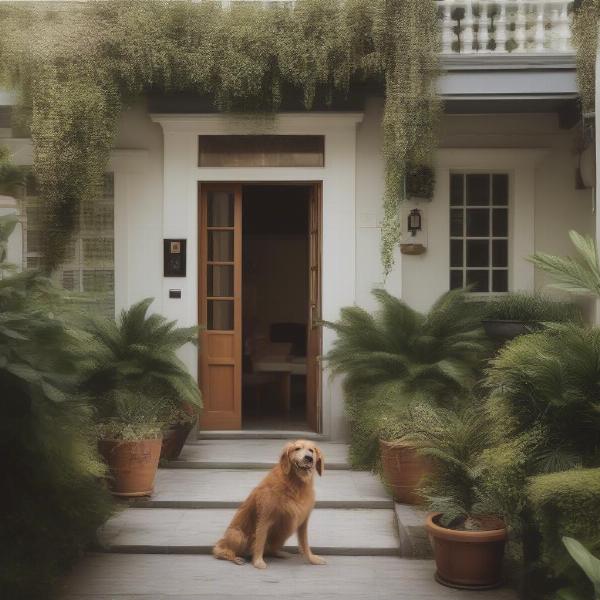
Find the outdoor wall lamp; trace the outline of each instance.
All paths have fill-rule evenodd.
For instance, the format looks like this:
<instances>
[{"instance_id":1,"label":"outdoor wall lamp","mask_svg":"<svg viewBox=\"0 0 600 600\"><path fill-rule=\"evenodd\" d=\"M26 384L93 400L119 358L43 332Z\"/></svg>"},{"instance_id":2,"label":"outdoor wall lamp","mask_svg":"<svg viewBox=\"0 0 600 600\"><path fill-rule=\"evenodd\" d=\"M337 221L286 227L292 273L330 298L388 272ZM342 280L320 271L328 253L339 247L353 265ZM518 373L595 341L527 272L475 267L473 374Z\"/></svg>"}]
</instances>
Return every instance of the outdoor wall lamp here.
<instances>
[{"instance_id":1,"label":"outdoor wall lamp","mask_svg":"<svg viewBox=\"0 0 600 600\"><path fill-rule=\"evenodd\" d=\"M421 231L422 227L422 221L421 212L415 208L409 213L408 218L408 229L411 233L412 236L415 236L418 231Z\"/></svg>"}]
</instances>

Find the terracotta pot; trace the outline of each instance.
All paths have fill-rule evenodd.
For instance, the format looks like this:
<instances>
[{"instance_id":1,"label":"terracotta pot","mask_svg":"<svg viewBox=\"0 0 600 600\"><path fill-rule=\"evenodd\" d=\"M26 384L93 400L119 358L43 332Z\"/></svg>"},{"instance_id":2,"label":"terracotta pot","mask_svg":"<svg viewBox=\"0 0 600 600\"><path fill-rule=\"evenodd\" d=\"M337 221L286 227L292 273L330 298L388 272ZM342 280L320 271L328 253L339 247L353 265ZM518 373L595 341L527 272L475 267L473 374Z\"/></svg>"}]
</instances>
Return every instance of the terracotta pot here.
<instances>
[{"instance_id":1,"label":"terracotta pot","mask_svg":"<svg viewBox=\"0 0 600 600\"><path fill-rule=\"evenodd\" d=\"M381 459L384 477L389 486L396 501L408 504L422 504L422 499L416 491L420 487L422 479L432 471L432 465L430 460L418 454L414 447L405 444L380 440Z\"/></svg>"},{"instance_id":2,"label":"terracotta pot","mask_svg":"<svg viewBox=\"0 0 600 600\"><path fill-rule=\"evenodd\" d=\"M503 522L499 519L488 517L489 530L466 531L449 529L439 525L439 512L428 515L426 522L426 528L433 547L437 570L436 575L436 581L446 586L464 589L489 589L499 586L502 582L502 571L504 548L507 536L507 532Z\"/></svg>"},{"instance_id":3,"label":"terracotta pot","mask_svg":"<svg viewBox=\"0 0 600 600\"><path fill-rule=\"evenodd\" d=\"M162 438L135 441L109 440L98 440L99 451L109 466L111 477L111 488L114 495L127 497L142 496L149 496L153 493L154 482L160 456Z\"/></svg>"},{"instance_id":4,"label":"terracotta pot","mask_svg":"<svg viewBox=\"0 0 600 600\"><path fill-rule=\"evenodd\" d=\"M163 438L160 457L170 461L175 460L179 457L187 438L193 427L193 423L180 423L171 426L165 433Z\"/></svg>"}]
</instances>

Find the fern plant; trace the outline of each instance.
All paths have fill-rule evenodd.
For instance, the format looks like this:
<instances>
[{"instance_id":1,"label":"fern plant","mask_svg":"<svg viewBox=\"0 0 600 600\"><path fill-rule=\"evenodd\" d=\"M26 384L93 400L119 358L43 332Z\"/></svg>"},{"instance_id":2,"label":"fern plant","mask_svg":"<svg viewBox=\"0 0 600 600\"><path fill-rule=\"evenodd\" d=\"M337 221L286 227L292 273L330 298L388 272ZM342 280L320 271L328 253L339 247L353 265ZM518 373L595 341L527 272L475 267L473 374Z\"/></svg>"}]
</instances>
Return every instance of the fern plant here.
<instances>
[{"instance_id":1,"label":"fern plant","mask_svg":"<svg viewBox=\"0 0 600 600\"><path fill-rule=\"evenodd\" d=\"M166 402L173 401L199 409L202 405L200 392L197 383L189 373L185 365L177 356L176 351L186 343L195 342L197 338L197 327L179 328L159 314L147 314L153 299L145 299L122 311L118 321L106 318L90 319L85 325L85 333L81 339L81 346L85 351L81 366L83 374L82 389L93 398L101 419L116 415L115 392L127 391L153 398L163 398Z\"/></svg>"},{"instance_id":2,"label":"fern plant","mask_svg":"<svg viewBox=\"0 0 600 600\"><path fill-rule=\"evenodd\" d=\"M570 231L569 236L576 250L576 257L560 257L543 253L537 253L529 259L536 267L552 276L556 281L549 285L573 293L585 293L600 296L600 265L596 243L591 237L582 235L574 231Z\"/></svg>"},{"instance_id":3,"label":"fern plant","mask_svg":"<svg viewBox=\"0 0 600 600\"><path fill-rule=\"evenodd\" d=\"M554 324L543 331L518 338L507 344L491 362L486 384L491 393L488 403L488 411L497 428L503 431L506 439L536 430L540 433L536 451L530 457L531 473L558 471L580 466L598 466L600 462L600 329L586 329L574 324Z\"/></svg>"},{"instance_id":4,"label":"fern plant","mask_svg":"<svg viewBox=\"0 0 600 600\"><path fill-rule=\"evenodd\" d=\"M406 409L411 403L423 401L447 406L457 402L474 386L488 350L488 342L482 330L479 309L466 301L466 293L460 289L443 294L427 314L420 313L384 290L374 290L381 309L373 315L356 306L342 309L340 321L324 324L336 332L337 336L326 358L332 374L344 375L344 387L352 434L351 457L355 464L373 467L375 462L378 437L392 438L396 437Z\"/></svg>"}]
</instances>

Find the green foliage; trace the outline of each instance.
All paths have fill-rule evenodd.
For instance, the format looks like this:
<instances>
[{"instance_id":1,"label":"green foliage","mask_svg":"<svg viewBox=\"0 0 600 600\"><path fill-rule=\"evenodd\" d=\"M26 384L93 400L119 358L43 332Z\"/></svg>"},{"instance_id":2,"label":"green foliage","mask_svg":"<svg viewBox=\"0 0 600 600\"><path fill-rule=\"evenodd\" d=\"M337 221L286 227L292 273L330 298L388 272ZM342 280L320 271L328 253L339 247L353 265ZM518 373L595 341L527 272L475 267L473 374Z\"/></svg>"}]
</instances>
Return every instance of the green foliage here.
<instances>
[{"instance_id":1,"label":"green foliage","mask_svg":"<svg viewBox=\"0 0 600 600\"><path fill-rule=\"evenodd\" d=\"M307 110L319 99L344 98L354 83L385 80L384 152L386 165L385 215L382 239L382 258L386 273L390 270L399 235L399 203L405 196L404 175L408 164L429 165L436 142L436 125L441 110L435 84L438 71L439 34L436 2L428 0L298 0L292 7L283 3L235 3L225 10L216 2L165 2L161 0L108 0L74 4L64 11L34 4L4 3L0 7L0 79L19 90L23 119L29 123L34 147L34 164L46 210L46 268L53 269L64 257L65 245L73 229L80 201L98 193L122 105L148 92L187 92L211 99L215 110L261 113L277 111L284 100L301 97Z\"/></svg>"},{"instance_id":2,"label":"green foliage","mask_svg":"<svg viewBox=\"0 0 600 600\"><path fill-rule=\"evenodd\" d=\"M575 325L554 325L546 330L517 338L502 348L497 357L492 360L487 379L487 385L491 392L488 407L492 420L509 437L538 429L542 438L531 460L537 462L532 472L549 472L581 465L596 465L600 459L600 406L598 400L600 392L600 329L585 329Z\"/></svg>"},{"instance_id":3,"label":"green foliage","mask_svg":"<svg viewBox=\"0 0 600 600\"><path fill-rule=\"evenodd\" d=\"M600 600L600 560L592 555L581 543L574 539L564 536L562 541L573 560L580 566L594 586L595 596L596 600Z\"/></svg>"},{"instance_id":4,"label":"green foliage","mask_svg":"<svg viewBox=\"0 0 600 600\"><path fill-rule=\"evenodd\" d=\"M90 407L77 394L77 353L72 333L63 322L47 310L44 300L56 294L48 281L32 274L20 274L0 279L0 388L2 392L0 404L0 456L2 460L3 499L0 526L0 587L4 597L19 600L47 599L53 596L53 588L58 578L80 555L87 543L94 539L96 529L112 512L111 500L100 479L105 471L97 453Z\"/></svg>"},{"instance_id":5,"label":"green foliage","mask_svg":"<svg viewBox=\"0 0 600 600\"><path fill-rule=\"evenodd\" d=\"M140 395L149 399L162 399L164 403L173 402L201 407L201 396L196 382L175 352L185 344L197 341L197 327L179 328L159 314L147 314L153 299L145 299L122 311L118 322L105 318L98 318L87 321L84 326L85 332L80 341L84 359L81 364L82 374L82 390L91 396L97 409L100 420L113 417L118 414L121 394L125 394L125 398L131 399L131 394Z\"/></svg>"},{"instance_id":6,"label":"green foliage","mask_svg":"<svg viewBox=\"0 0 600 600\"><path fill-rule=\"evenodd\" d=\"M559 257L542 253L535 254L530 260L535 266L551 275L557 281L552 286L573 293L582 293L600 295L600 265L597 248L594 239L588 236L583 236L574 231L570 231L569 235L577 253L576 257Z\"/></svg>"},{"instance_id":7,"label":"green foliage","mask_svg":"<svg viewBox=\"0 0 600 600\"><path fill-rule=\"evenodd\" d=\"M574 566L561 542L563 536L575 537L583 541L594 551L600 552L600 468L593 469L573 469L568 471L536 476L531 479L527 491L528 498L532 508L532 513L537 524L541 535L541 545L540 562L547 572L546 578L552 581L554 588L563 586L570 590L573 597L590 598L592 590L590 582L584 580L578 567Z\"/></svg>"},{"instance_id":8,"label":"green foliage","mask_svg":"<svg viewBox=\"0 0 600 600\"><path fill-rule=\"evenodd\" d=\"M600 0L578 0L576 4L572 25L572 42L577 52L577 78L584 111L594 111L595 101L595 69L597 53L598 33L598 25L600 18Z\"/></svg>"},{"instance_id":9,"label":"green foliage","mask_svg":"<svg viewBox=\"0 0 600 600\"><path fill-rule=\"evenodd\" d=\"M541 323L546 322L571 322L582 323L582 316L580 310L574 303L554 300L539 294L511 293L489 301L485 305L485 319L496 320L510 320Z\"/></svg>"},{"instance_id":10,"label":"green foliage","mask_svg":"<svg viewBox=\"0 0 600 600\"><path fill-rule=\"evenodd\" d=\"M481 527L479 516L493 514L496 510L497 506L494 500L494 492L490 493L486 486L483 456L489 445L490 438L485 413L473 406L469 406L459 411L454 411L423 405L411 410L410 431L402 439L418 449L420 453L432 459L435 466L434 473L428 477L423 492L430 510L442 513L439 521L446 527L463 527L469 529L477 529Z\"/></svg>"},{"instance_id":11,"label":"green foliage","mask_svg":"<svg viewBox=\"0 0 600 600\"><path fill-rule=\"evenodd\" d=\"M21 194L25 183L26 173L26 168L13 165L9 159L9 153L7 148L0 146L0 194L12 196L17 196Z\"/></svg>"},{"instance_id":12,"label":"green foliage","mask_svg":"<svg viewBox=\"0 0 600 600\"><path fill-rule=\"evenodd\" d=\"M18 217L14 214L0 215L0 264L5 263L7 258L8 246L8 241L18 222ZM3 265L5 269L7 265Z\"/></svg>"},{"instance_id":13,"label":"green foliage","mask_svg":"<svg viewBox=\"0 0 600 600\"><path fill-rule=\"evenodd\" d=\"M435 187L435 175L434 170L429 166L425 165L411 166L407 169L406 182L406 194L408 198L419 198L432 199Z\"/></svg>"},{"instance_id":14,"label":"green foliage","mask_svg":"<svg viewBox=\"0 0 600 600\"><path fill-rule=\"evenodd\" d=\"M381 309L373 315L356 306L342 309L340 321L325 324L338 334L326 359L333 374L343 374L346 403L352 427L351 455L355 463L370 466L374 465L378 437L393 438L406 409L411 403L425 402L447 406L460 401L475 383L488 348L488 343L481 327L481 319L477 308L467 302L465 292L457 290L443 294L426 315L415 311L404 302L383 290L374 290Z\"/></svg>"}]
</instances>

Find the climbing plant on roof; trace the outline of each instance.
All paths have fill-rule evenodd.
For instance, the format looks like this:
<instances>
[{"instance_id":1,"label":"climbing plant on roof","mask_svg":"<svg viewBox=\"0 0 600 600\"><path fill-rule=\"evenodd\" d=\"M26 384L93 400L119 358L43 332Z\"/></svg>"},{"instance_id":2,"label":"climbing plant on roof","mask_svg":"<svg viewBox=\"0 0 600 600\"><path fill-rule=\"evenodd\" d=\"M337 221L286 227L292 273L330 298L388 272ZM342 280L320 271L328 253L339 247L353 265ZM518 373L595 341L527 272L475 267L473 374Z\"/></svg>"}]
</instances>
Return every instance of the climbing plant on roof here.
<instances>
[{"instance_id":1,"label":"climbing plant on roof","mask_svg":"<svg viewBox=\"0 0 600 600\"><path fill-rule=\"evenodd\" d=\"M45 264L47 271L57 267L64 258L66 245L76 224L80 203L97 195L116 133L121 108L150 92L191 92L210 98L216 111L276 113L288 93L302 98L305 109L310 110L318 97L331 103L334 97L347 94L354 84L363 81L382 83L385 91L384 132L385 186L381 253L385 273L393 267L393 253L400 236L400 203L405 197L405 173L407 164L429 164L436 144L436 125L441 107L434 87L438 71L439 36L437 8L434 0L298 0L294 3L273 3L265 6L239 1L226 10L217 2L194 3L182 0L108 0L69 5L3 3L0 7L0 82L16 88L20 95L19 115L29 125L34 149L34 167L46 211Z\"/></svg>"}]
</instances>

